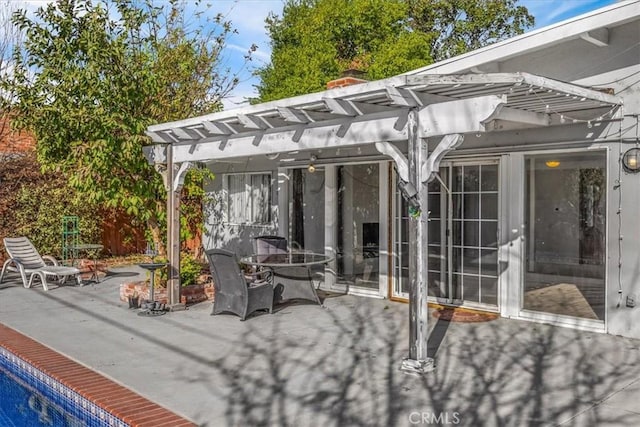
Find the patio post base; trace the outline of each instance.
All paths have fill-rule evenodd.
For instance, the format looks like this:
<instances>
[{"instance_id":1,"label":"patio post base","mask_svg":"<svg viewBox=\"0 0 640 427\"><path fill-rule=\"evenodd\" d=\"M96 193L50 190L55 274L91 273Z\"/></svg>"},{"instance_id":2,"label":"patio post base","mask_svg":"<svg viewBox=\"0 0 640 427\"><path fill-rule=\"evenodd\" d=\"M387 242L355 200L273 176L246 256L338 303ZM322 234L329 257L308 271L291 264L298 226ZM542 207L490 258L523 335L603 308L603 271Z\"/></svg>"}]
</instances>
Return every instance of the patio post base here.
<instances>
[{"instance_id":1,"label":"patio post base","mask_svg":"<svg viewBox=\"0 0 640 427\"><path fill-rule=\"evenodd\" d=\"M177 303L175 304L168 304L166 305L166 309L171 312L180 311L186 310L186 304L182 303Z\"/></svg>"},{"instance_id":2,"label":"patio post base","mask_svg":"<svg viewBox=\"0 0 640 427\"><path fill-rule=\"evenodd\" d=\"M431 372L435 369L435 364L433 358L427 358L424 360L416 360L408 358L404 358L402 362L400 370L408 374L418 375L422 375Z\"/></svg>"}]
</instances>

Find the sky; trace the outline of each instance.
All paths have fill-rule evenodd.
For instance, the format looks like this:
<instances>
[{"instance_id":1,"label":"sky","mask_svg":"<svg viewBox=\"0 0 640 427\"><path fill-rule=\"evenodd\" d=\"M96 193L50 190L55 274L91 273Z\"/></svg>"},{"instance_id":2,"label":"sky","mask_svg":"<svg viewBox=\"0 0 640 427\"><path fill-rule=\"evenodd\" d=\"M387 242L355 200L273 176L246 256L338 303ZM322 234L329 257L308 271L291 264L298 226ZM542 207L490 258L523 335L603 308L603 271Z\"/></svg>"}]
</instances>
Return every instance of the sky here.
<instances>
[{"instance_id":1,"label":"sky","mask_svg":"<svg viewBox=\"0 0 640 427\"><path fill-rule=\"evenodd\" d=\"M202 3L210 3L212 13L221 13L230 21L237 32L229 37L223 54L225 67L235 71L242 69L239 73L240 83L224 102L225 109L235 108L247 102L247 98L256 96L255 85L259 82L252 74L252 70L265 65L270 59L270 48L268 36L265 29L264 21L270 12L281 15L285 0L203 0ZM524 5L535 18L535 27L530 30L553 24L596 9L615 3L617 0L519 0L518 5ZM33 10L53 0L0 0L0 8L2 3L15 2L26 4L29 9ZM253 53L251 62L243 69L244 57L252 44L257 45L257 50ZM184 0L189 4L195 5L196 0ZM161 3L167 0L152 0Z\"/></svg>"}]
</instances>

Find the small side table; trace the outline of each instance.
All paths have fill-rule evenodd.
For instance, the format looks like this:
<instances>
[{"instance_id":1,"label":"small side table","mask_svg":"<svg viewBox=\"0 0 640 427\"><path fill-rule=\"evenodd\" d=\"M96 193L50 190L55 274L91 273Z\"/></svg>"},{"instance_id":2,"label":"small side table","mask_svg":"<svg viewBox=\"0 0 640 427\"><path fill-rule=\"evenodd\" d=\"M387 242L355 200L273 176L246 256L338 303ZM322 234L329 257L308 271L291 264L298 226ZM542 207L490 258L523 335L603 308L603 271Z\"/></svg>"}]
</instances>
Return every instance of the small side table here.
<instances>
[{"instance_id":1,"label":"small side table","mask_svg":"<svg viewBox=\"0 0 640 427\"><path fill-rule=\"evenodd\" d=\"M99 252L103 249L103 245L99 244L77 244L69 247L74 253L74 258L77 258L77 253L83 252L92 257L93 263L93 270L91 275L88 281L94 281L95 283L99 283L99 280L97 264L97 257Z\"/></svg>"}]
</instances>

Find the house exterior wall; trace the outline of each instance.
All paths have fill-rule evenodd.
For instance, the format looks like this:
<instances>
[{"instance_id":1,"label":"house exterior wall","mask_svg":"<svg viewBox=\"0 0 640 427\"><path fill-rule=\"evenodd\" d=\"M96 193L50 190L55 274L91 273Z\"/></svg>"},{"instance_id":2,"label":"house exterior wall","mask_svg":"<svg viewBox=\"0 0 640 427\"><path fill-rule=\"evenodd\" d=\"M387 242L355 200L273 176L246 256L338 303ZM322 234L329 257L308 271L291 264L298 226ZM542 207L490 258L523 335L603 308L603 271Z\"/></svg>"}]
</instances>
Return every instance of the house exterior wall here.
<instances>
[{"instance_id":1,"label":"house exterior wall","mask_svg":"<svg viewBox=\"0 0 640 427\"><path fill-rule=\"evenodd\" d=\"M262 235L286 235L286 231L281 234L278 230L278 198L279 188L277 167L275 163L264 161L254 161L250 159L246 162L218 164L212 164L208 167L214 172L215 178L204 187L209 202L204 206L205 231L202 237L202 244L205 249L221 248L233 251L240 257L253 253L252 238ZM243 173L250 173L259 172L271 173L271 221L267 224L254 225L232 224L227 220L226 213L228 208L223 189L223 181L226 174Z\"/></svg>"},{"instance_id":2,"label":"house exterior wall","mask_svg":"<svg viewBox=\"0 0 640 427\"><path fill-rule=\"evenodd\" d=\"M587 86L597 87L624 98L623 120L588 124L583 122L553 127L487 133L477 137L468 135L462 146L448 157L469 157L496 154L504 155L503 170L510 174L509 187L503 193L508 202L504 212L507 218L501 234L502 262L518 263L524 260L522 227L525 213L522 208L522 200L517 200L524 190L523 153L534 150L607 150L607 183L606 332L640 339L640 307L627 307L627 296L637 300L640 295L640 207L640 174L630 174L623 170L619 158L626 150L638 144L638 115L640 111L640 24L635 20L609 30L609 45L600 47L581 39L570 39L536 51L494 62L480 65L480 69L490 69L494 72L526 72ZM515 274L518 269L506 268L502 278L504 304L502 315L519 318L520 295L516 288L522 285L522 277ZM452 70L449 64L447 72L468 72L468 69ZM441 72L436 66L424 72ZM429 145L435 147L436 140Z\"/></svg>"},{"instance_id":3,"label":"house exterior wall","mask_svg":"<svg viewBox=\"0 0 640 427\"><path fill-rule=\"evenodd\" d=\"M501 158L500 169L504 177L501 191L500 268L500 311L503 316L522 318L521 307L525 247L524 222L525 154L536 152L599 151L607 155L606 210L606 311L602 331L640 339L640 307L627 307L627 298L640 299L640 186L640 174L629 174L622 169L619 159L622 153L639 143L638 116L640 112L640 17L608 29L608 46L599 46L576 36L566 39L556 30L556 40L550 36L547 45L514 53L511 46L498 47L490 54L478 54L475 61L459 61L464 66L457 66L455 60L427 67L417 73L524 72L600 89L624 98L623 116L620 120L602 121L596 116L591 123L566 118L566 123L558 126L505 130L466 136L462 146L448 155L448 159L478 159L486 157ZM244 255L252 251L250 238L263 234L279 234L287 237L288 230L283 229L284 220L278 230L279 209L288 206L279 196L289 197L282 186L288 184L278 177L277 168L284 166L283 162L249 159L240 163L212 164L210 169L218 176L207 189L213 199L203 242L206 248L225 247ZM223 173L270 171L272 175L272 223L262 226L244 226L225 223L220 214L225 209L221 194ZM323 152L323 160L332 159L336 162L353 160L378 154L372 147L362 147ZM575 253L577 242L557 242L568 253ZM430 151L434 149L440 138L428 141ZM328 217L324 226L328 229L332 227L332 217ZM399 143L401 150L407 152L406 144ZM575 327L590 327L577 323L569 324ZM505 56L495 54L504 49ZM303 164L302 156L295 161Z\"/></svg>"}]
</instances>

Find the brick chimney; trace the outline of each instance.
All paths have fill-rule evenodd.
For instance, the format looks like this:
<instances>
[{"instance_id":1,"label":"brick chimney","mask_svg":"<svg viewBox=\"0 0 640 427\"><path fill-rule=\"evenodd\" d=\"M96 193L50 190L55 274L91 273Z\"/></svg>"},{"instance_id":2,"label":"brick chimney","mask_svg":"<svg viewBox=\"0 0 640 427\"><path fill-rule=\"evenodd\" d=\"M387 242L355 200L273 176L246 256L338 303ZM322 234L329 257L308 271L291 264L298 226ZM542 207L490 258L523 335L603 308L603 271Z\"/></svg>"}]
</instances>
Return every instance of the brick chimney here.
<instances>
[{"instance_id":1,"label":"brick chimney","mask_svg":"<svg viewBox=\"0 0 640 427\"><path fill-rule=\"evenodd\" d=\"M341 73L340 77L327 83L327 89L339 88L367 82L368 81L360 78L366 73L362 71L357 69L351 68Z\"/></svg>"}]
</instances>

